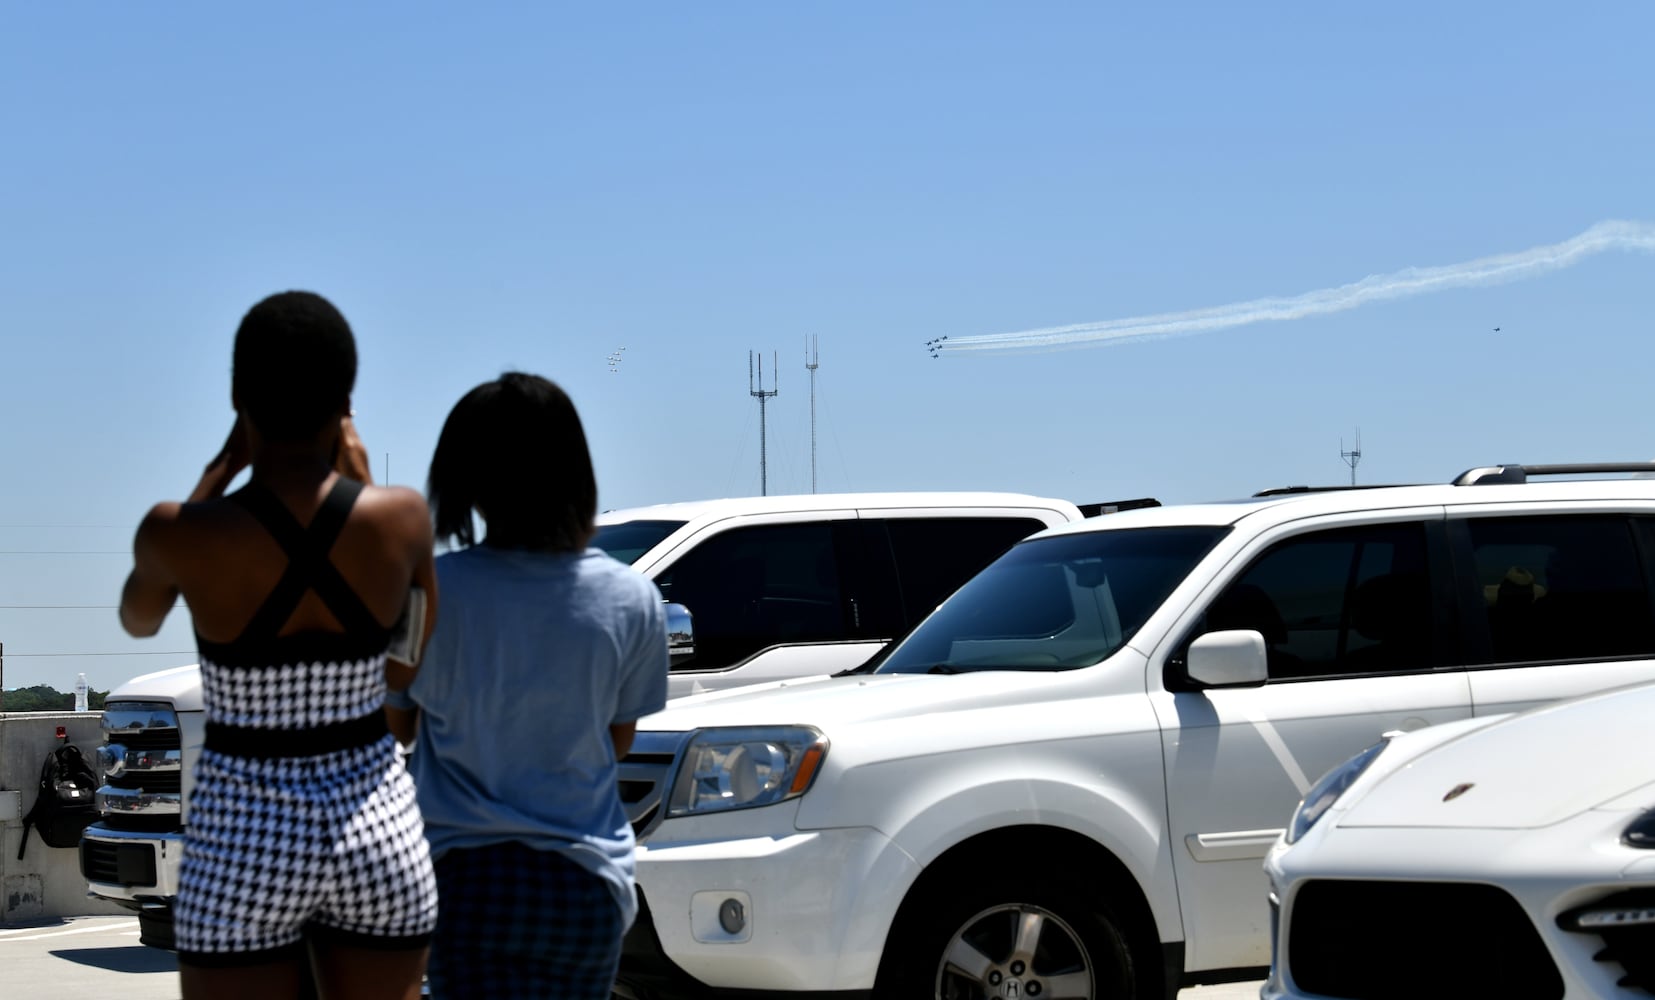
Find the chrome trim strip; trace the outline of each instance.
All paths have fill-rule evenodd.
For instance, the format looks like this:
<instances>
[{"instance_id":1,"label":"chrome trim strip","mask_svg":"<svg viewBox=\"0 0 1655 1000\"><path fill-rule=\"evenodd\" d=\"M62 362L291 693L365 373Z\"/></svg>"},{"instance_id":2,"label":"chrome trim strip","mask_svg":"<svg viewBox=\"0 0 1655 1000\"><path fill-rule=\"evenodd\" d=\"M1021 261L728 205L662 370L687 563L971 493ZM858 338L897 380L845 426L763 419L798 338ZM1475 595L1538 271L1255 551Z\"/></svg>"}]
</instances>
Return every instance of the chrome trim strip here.
<instances>
[{"instance_id":1,"label":"chrome trim strip","mask_svg":"<svg viewBox=\"0 0 1655 1000\"><path fill-rule=\"evenodd\" d=\"M102 717L102 729L108 738L118 742L121 734L136 732L144 733L174 731L178 730L178 721L176 713L170 704L161 702L120 702L106 705Z\"/></svg>"},{"instance_id":2,"label":"chrome trim strip","mask_svg":"<svg viewBox=\"0 0 1655 1000\"><path fill-rule=\"evenodd\" d=\"M180 792L162 793L147 793L141 790L125 789L105 785L96 792L95 800L96 808L103 814L142 815L180 815L183 796Z\"/></svg>"},{"instance_id":3,"label":"chrome trim strip","mask_svg":"<svg viewBox=\"0 0 1655 1000\"><path fill-rule=\"evenodd\" d=\"M108 743L99 747L97 755L98 764L106 776L113 777L132 772L141 772L146 774L182 772L182 749L155 750L131 749L119 743Z\"/></svg>"},{"instance_id":4,"label":"chrome trim strip","mask_svg":"<svg viewBox=\"0 0 1655 1000\"><path fill-rule=\"evenodd\" d=\"M1284 831L1279 829L1190 834L1185 838L1187 847L1192 857L1199 862L1263 859Z\"/></svg>"}]
</instances>

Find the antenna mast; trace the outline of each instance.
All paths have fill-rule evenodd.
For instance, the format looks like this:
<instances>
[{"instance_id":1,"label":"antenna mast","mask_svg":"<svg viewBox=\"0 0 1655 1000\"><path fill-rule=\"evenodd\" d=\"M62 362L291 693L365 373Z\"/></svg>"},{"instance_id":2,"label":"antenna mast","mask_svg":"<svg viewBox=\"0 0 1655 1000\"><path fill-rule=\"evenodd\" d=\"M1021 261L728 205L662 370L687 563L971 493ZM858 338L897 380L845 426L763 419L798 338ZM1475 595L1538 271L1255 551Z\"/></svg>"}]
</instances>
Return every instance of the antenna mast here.
<instances>
[{"instance_id":1,"label":"antenna mast","mask_svg":"<svg viewBox=\"0 0 1655 1000\"><path fill-rule=\"evenodd\" d=\"M758 399L760 408L761 445L760 452L761 495L767 495L766 415L766 405L768 399L777 395L779 390L774 388L776 376L776 363L773 355L773 388L769 390L763 389L762 356L758 357L758 374L757 389L754 388L753 371L754 359L753 352L749 351L749 367L750 395Z\"/></svg>"},{"instance_id":2,"label":"antenna mast","mask_svg":"<svg viewBox=\"0 0 1655 1000\"><path fill-rule=\"evenodd\" d=\"M1351 471L1350 486L1356 486L1356 468L1362 456L1360 434L1359 427L1356 432L1356 441L1352 450L1345 450L1342 437L1340 443L1342 460L1348 465Z\"/></svg>"},{"instance_id":3,"label":"antenna mast","mask_svg":"<svg viewBox=\"0 0 1655 1000\"><path fill-rule=\"evenodd\" d=\"M816 346L816 338L813 334L807 342L807 346L805 367L810 374L810 422L811 490L812 494L817 493L816 458L817 446L816 437L815 388L816 371L819 366L819 356Z\"/></svg>"}]
</instances>

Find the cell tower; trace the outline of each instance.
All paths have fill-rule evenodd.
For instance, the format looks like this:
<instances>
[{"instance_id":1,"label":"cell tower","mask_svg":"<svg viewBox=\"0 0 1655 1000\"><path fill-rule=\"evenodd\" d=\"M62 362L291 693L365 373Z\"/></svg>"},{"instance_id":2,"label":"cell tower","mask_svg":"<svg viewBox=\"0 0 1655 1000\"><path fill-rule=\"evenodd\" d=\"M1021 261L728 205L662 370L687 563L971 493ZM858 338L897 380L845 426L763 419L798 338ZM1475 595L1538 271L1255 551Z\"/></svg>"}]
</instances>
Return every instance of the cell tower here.
<instances>
[{"instance_id":1,"label":"cell tower","mask_svg":"<svg viewBox=\"0 0 1655 1000\"><path fill-rule=\"evenodd\" d=\"M817 493L816 453L815 372L820 367L815 334L807 338L805 367L810 374L810 442L811 468L811 494Z\"/></svg>"},{"instance_id":2,"label":"cell tower","mask_svg":"<svg viewBox=\"0 0 1655 1000\"><path fill-rule=\"evenodd\" d=\"M766 415L766 406L768 399L776 396L779 390L774 386L769 390L763 389L762 356L758 357L758 373L757 388L754 387L754 354L749 351L749 369L750 395L758 399L760 410L761 443L760 452L761 495L767 495ZM776 362L773 354L773 379L776 380Z\"/></svg>"},{"instance_id":3,"label":"cell tower","mask_svg":"<svg viewBox=\"0 0 1655 1000\"><path fill-rule=\"evenodd\" d=\"M1362 456L1360 435L1360 431L1358 427L1354 447L1350 450L1345 450L1342 437L1340 443L1340 452L1342 460L1349 466L1351 473L1350 486L1356 486L1356 468Z\"/></svg>"}]
</instances>

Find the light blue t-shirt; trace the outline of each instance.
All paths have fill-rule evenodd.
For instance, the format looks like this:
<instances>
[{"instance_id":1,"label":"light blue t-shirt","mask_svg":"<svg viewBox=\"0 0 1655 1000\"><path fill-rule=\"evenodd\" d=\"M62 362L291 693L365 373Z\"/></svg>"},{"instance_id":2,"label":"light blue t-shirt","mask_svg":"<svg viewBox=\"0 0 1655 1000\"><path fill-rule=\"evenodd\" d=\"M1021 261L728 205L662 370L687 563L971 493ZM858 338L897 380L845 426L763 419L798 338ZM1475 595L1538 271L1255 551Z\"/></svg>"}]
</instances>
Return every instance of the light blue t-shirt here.
<instances>
[{"instance_id":1,"label":"light blue t-shirt","mask_svg":"<svg viewBox=\"0 0 1655 1000\"><path fill-rule=\"evenodd\" d=\"M669 657L661 593L649 579L594 547L577 554L494 549L480 545L437 558L438 620L408 695L422 712L410 764L432 853L517 841L533 848L560 851L610 884L628 927L635 916L633 834L618 794L617 762L607 727L634 721L665 706Z\"/></svg>"}]
</instances>

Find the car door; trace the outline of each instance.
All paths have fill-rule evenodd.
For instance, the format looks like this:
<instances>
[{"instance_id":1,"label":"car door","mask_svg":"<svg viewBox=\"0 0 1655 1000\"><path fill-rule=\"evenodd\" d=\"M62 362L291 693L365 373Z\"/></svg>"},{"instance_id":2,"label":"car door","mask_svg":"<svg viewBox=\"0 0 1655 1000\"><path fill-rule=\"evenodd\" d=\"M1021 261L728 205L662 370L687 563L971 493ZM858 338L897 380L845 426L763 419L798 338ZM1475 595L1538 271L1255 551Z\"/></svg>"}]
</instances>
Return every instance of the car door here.
<instances>
[{"instance_id":1,"label":"car door","mask_svg":"<svg viewBox=\"0 0 1655 1000\"><path fill-rule=\"evenodd\" d=\"M1652 519L1583 504L1567 507L1548 505L1506 505L1495 515L1485 506L1450 510L1449 531L1465 585L1460 589L1473 709L1478 716L1517 711L1558 700L1655 678L1655 605L1650 584Z\"/></svg>"},{"instance_id":2,"label":"car door","mask_svg":"<svg viewBox=\"0 0 1655 1000\"><path fill-rule=\"evenodd\" d=\"M1152 694L1162 726L1171 845L1184 922L1188 969L1260 967L1269 963L1269 915L1261 859L1286 825L1300 797L1320 775L1394 729L1411 729L1465 717L1471 712L1465 672L1445 666L1454 662L1453 600L1440 508L1322 519L1281 527L1255 540L1182 623L1162 661L1165 690ZM1181 675L1183 650L1201 633L1227 629L1255 629L1266 639L1270 678L1263 686L1199 690Z\"/></svg>"}]
</instances>

